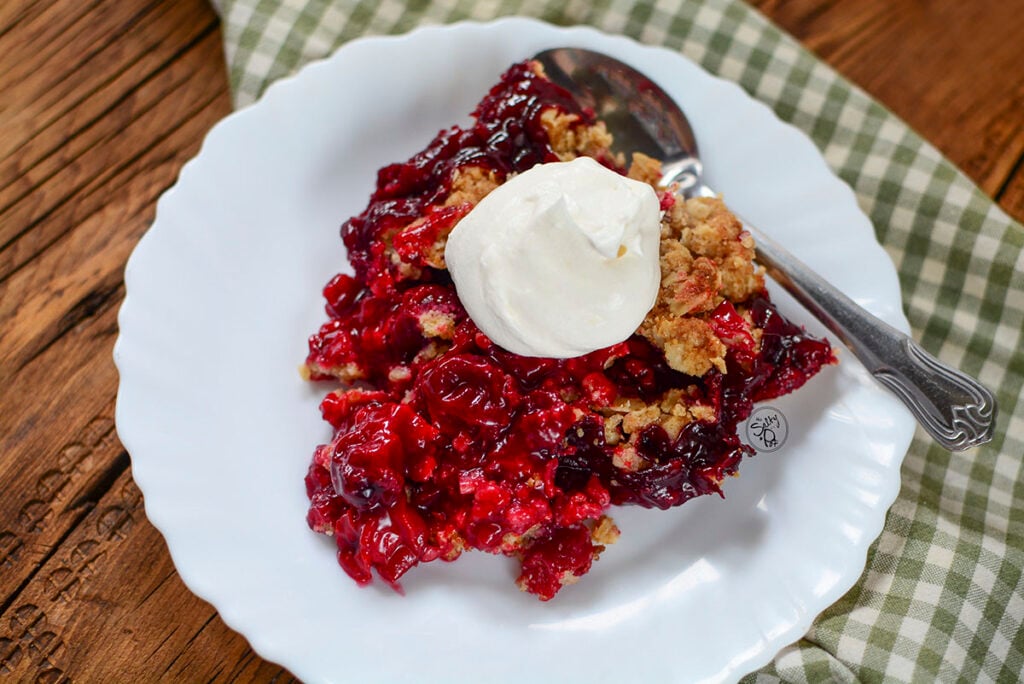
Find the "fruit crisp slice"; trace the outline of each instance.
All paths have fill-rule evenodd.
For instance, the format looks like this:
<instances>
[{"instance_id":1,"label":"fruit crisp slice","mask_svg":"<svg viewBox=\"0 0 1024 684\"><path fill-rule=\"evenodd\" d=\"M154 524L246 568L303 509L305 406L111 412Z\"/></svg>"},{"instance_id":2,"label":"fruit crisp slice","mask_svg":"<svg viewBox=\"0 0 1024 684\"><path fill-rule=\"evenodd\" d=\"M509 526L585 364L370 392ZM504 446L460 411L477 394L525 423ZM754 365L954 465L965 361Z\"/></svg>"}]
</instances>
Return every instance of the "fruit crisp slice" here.
<instances>
[{"instance_id":1,"label":"fruit crisp slice","mask_svg":"<svg viewBox=\"0 0 1024 684\"><path fill-rule=\"evenodd\" d=\"M516 557L522 566L518 586L545 601L582 576L619 532L606 512L613 503L666 508L714 491L752 449L740 442L736 426L750 414L753 403L791 392L835 359L829 345L785 320L770 303L749 235L719 199L682 200L658 185L659 162L637 154L628 166L610 151L611 138L603 124L545 77L534 62L514 64L476 107L472 126L447 128L410 160L382 168L366 209L341 227L353 274L338 274L324 289L328 321L310 338L306 369L309 378L343 383L322 401L322 415L334 428L334 439L316 450L306 478L311 528L335 538L340 566L358 583L370 583L374 571L392 586L414 565L438 559L452 561L469 548ZM569 160L581 154L654 185L662 204L661 286L657 302L635 334L619 344L573 359L526 358L502 350L476 328L460 303L444 263L444 243L454 224L495 187L538 163Z\"/></svg>"}]
</instances>

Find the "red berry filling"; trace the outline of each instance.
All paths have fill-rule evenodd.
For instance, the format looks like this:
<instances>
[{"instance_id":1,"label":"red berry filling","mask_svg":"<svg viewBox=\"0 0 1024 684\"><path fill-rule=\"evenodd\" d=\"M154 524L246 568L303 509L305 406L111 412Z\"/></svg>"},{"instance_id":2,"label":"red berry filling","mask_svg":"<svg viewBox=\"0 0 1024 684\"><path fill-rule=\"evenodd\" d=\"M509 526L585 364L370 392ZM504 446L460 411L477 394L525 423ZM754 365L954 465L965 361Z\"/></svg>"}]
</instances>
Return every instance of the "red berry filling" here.
<instances>
[{"instance_id":1,"label":"red berry filling","mask_svg":"<svg viewBox=\"0 0 1024 684\"><path fill-rule=\"evenodd\" d=\"M525 63L513 66L477 107L472 127L446 129L408 162L383 168L366 210L343 225L342 235L355 276L339 274L324 287L328 320L310 339L307 366L313 379L339 378L348 385L325 396L320 408L335 431L331 443L317 447L306 478L311 529L336 537L339 564L357 583L368 584L374 571L394 588L402 575L420 562L455 559L467 548L518 557L521 563L520 587L545 601L584 574L617 531L605 514L611 503L666 508L714 491L752 449L740 442L735 427L751 413L753 403L792 391L834 359L831 348L780 317L763 292L744 304L745 316L726 299L704 318L725 349L725 372L715 368L698 377L672 369L663 351L641 335L579 358L559 360L520 357L496 346L469 321L446 271L427 256L472 204L445 205L457 174L471 168L498 180L558 157L540 117L547 109L573 116L581 128L595 121L568 96ZM654 405L671 400L699 410L676 430L657 422L632 427L628 442L619 428L619 405ZM662 206L667 212L676 204L670 193L662 193Z\"/></svg>"}]
</instances>

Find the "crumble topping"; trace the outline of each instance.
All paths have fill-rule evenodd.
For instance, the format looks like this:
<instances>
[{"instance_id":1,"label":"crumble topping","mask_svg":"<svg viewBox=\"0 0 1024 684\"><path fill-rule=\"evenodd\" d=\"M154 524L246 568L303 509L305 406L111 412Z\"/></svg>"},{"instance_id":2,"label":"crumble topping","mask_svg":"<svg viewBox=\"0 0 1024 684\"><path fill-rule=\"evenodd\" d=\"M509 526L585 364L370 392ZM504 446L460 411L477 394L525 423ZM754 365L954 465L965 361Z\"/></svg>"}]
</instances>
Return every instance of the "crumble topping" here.
<instances>
[{"instance_id":1,"label":"crumble topping","mask_svg":"<svg viewBox=\"0 0 1024 684\"><path fill-rule=\"evenodd\" d=\"M446 312L434 310L427 310L418 316L419 326L425 337L430 338L438 338L449 341L453 339L456 323L454 317L450 314Z\"/></svg>"},{"instance_id":2,"label":"crumble topping","mask_svg":"<svg viewBox=\"0 0 1024 684\"><path fill-rule=\"evenodd\" d=\"M495 171L476 166L458 167L453 173L451 180L451 190L444 202L444 206L456 206L468 203L472 205L476 204L500 184Z\"/></svg>"},{"instance_id":3,"label":"crumble topping","mask_svg":"<svg viewBox=\"0 0 1024 684\"><path fill-rule=\"evenodd\" d=\"M570 161L579 156L588 156L596 158L613 157L610 150L612 139L603 122L599 121L592 125L585 125L579 115L563 112L553 108L548 108L541 114L540 121L547 133L554 151L560 161Z\"/></svg>"},{"instance_id":4,"label":"crumble topping","mask_svg":"<svg viewBox=\"0 0 1024 684\"><path fill-rule=\"evenodd\" d=\"M725 300L736 303L737 312L743 317L747 311L743 303L764 290L763 269L754 266L754 243L740 222L719 198L695 198L677 201L666 211L663 223L661 250L662 285L656 304L640 327L640 333L664 351L670 367L690 375L700 376L712 368L727 373L725 357L728 348L707 322L709 315Z\"/></svg>"},{"instance_id":5,"label":"crumble topping","mask_svg":"<svg viewBox=\"0 0 1024 684\"><path fill-rule=\"evenodd\" d=\"M657 189L659 185L662 174L662 167L660 161L641 153L633 153L631 163L627 173L630 178L646 183Z\"/></svg>"}]
</instances>

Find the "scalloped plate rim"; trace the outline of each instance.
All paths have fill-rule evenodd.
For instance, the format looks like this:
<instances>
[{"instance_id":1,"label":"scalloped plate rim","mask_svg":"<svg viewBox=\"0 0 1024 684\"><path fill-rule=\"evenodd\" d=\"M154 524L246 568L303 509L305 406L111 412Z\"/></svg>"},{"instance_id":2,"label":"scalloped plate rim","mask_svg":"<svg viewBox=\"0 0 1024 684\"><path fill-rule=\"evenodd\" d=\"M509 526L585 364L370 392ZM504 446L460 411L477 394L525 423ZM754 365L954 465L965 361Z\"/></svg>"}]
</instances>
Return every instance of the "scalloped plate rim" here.
<instances>
[{"instance_id":1,"label":"scalloped plate rim","mask_svg":"<svg viewBox=\"0 0 1024 684\"><path fill-rule=\"evenodd\" d=\"M248 622L245 616L232 610L231 603L192 571L187 558L178 550L176 520L159 502L161 484L152 479L146 457L146 437L133 429L133 408L124 403L124 398L139 388L132 388L133 358L125 350L132 350L131 338L125 336L125 330L131 332L136 308L144 303L132 294L144 274L138 273L153 256L147 251L160 245L155 237L172 228L167 225L175 203L185 201L193 177L198 181L211 141L217 141L225 130L259 119L262 111L286 103L294 83L314 78L318 71L345 58L353 51L381 45L426 42L438 35L450 36L465 32L509 30L551 32L572 42L598 42L627 51L633 50L680 59L687 58L659 47L641 45L624 36L613 36L589 27L558 28L526 18L507 18L487 23L462 22L445 26L425 26L400 36L358 38L346 44L329 57L309 64L297 73L273 83L259 102L228 115L209 131L198 154L183 167L177 183L160 198L154 223L133 252L126 268L126 297L118 316L122 331L115 345L114 355L121 382L115 413L118 433L132 457L133 472L142 475L135 480L146 497L146 514L164 536L179 573L191 590L220 609L225 622L247 637L259 653L288 667L304 679L320 679L325 673L308 668L261 634L261 627ZM859 568L853 568L824 596L818 609L808 611L798 623L759 652L722 670L724 677L736 677L769 661L777 650L804 633L817 613L835 601L853 585L860 573L869 543L881 532L885 512L895 499L899 488L899 461L909 444L913 430L905 429L904 442L894 444L895 451L901 455L894 467L896 476L879 493L877 524L865 530L865 541L857 548L862 561ZM743 97L749 99L736 85L712 76L711 78L739 91ZM896 317L898 326L905 330L909 327L900 312ZM782 126L806 140L805 134L786 124L778 122ZM876 256L887 258L871 234L871 242L877 250ZM852 191L836 179L849 196L849 201L856 206ZM893 273L887 275L895 282L895 272L890 262L886 262ZM899 312L898 284L894 304ZM773 116L764 105L754 102ZM339 573L339 581L348 581Z\"/></svg>"}]
</instances>

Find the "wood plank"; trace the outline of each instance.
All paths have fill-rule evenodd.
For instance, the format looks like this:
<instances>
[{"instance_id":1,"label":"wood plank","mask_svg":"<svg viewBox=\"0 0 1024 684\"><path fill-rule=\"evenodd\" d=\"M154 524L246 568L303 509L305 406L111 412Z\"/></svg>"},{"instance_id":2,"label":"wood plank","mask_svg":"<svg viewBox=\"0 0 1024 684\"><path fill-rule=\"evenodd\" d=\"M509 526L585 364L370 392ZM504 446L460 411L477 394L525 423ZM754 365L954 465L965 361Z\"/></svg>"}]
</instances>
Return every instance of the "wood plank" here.
<instances>
[{"instance_id":1,"label":"wood plank","mask_svg":"<svg viewBox=\"0 0 1024 684\"><path fill-rule=\"evenodd\" d=\"M1018 221L1024 222L1024 157L1022 157L1011 176L1000 191L998 198L1000 205L1012 216L1016 217ZM1023 273L1018 276L1024 277Z\"/></svg>"},{"instance_id":2,"label":"wood plank","mask_svg":"<svg viewBox=\"0 0 1024 684\"><path fill-rule=\"evenodd\" d=\"M10 153L14 146L30 137L31 132L50 123L79 99L75 94L92 92L109 74L100 65L93 66L93 59L98 55L121 49L120 41L111 39L130 34L130 29L151 12L160 0L151 0L145 3L124 3L119 6L100 0L93 0L76 6L54 5L36 19L5 35L0 40L0 49L11 65L2 74L8 105L3 110L5 127L12 133L10 139L0 142L0 159Z\"/></svg>"},{"instance_id":3,"label":"wood plank","mask_svg":"<svg viewBox=\"0 0 1024 684\"><path fill-rule=\"evenodd\" d=\"M215 23L211 17L204 23L194 22L197 0L186 2L165 4L138 22L134 17L121 17L123 23L107 28L122 32L117 41L105 41L89 65L71 77L54 76L54 69L38 69L27 82L11 84L8 76L0 77L0 89L7 91L15 105L15 112L0 115L0 125L17 134L2 138L8 149L0 152L0 245L7 244L86 185L88 177L70 175L71 171L84 165L83 155L119 155L122 128L138 114L160 102L154 91L167 87L163 79L156 79L156 89L151 77L204 36L212 36ZM195 75L178 71L179 81ZM63 95L51 105L45 104L59 93Z\"/></svg>"},{"instance_id":4,"label":"wood plank","mask_svg":"<svg viewBox=\"0 0 1024 684\"><path fill-rule=\"evenodd\" d=\"M189 74L193 65L183 61L168 68L166 78L150 84L157 91L170 87L160 98L175 105L150 108L125 128L118 151L129 159L109 159L104 152L76 167L75 173L88 178L85 189L76 195L76 201L65 205L31 231L22 236L0 254L0 273L10 273L32 258L30 265L0 284L0 316L13 324L0 331L0 382L58 337L77 318L76 307L91 307L91 299L109 292L121 281L124 264L135 243L150 223L156 198L172 184L181 165L197 151L200 137L230 106L225 92L215 96L213 102L202 84L181 74ZM207 59L218 40L214 34L206 42L196 46L196 59ZM58 238L60 242L45 254L38 255Z\"/></svg>"},{"instance_id":5,"label":"wood plank","mask_svg":"<svg viewBox=\"0 0 1024 684\"><path fill-rule=\"evenodd\" d=\"M997 193L1024 152L1024 39L1024 16L1020 4L991 0L935 0L924 4L915 0L864 0L854 3L782 0L753 0L753 5L881 102L937 147L992 197Z\"/></svg>"},{"instance_id":6,"label":"wood plank","mask_svg":"<svg viewBox=\"0 0 1024 684\"><path fill-rule=\"evenodd\" d=\"M34 139L40 147L22 146L55 173L42 173L28 193L37 197L56 187L66 198L1 254L16 265L0 288L0 382L0 472L8 494L0 498L0 669L16 680L150 681L164 671L207 679L233 674L265 680L288 678L287 673L255 657L243 639L223 625L212 608L189 593L177 578L159 534L143 520L136 489L131 495L127 456L115 436L112 416L117 377L111 358L124 261L151 219L156 197L171 184L184 161L195 153L205 130L230 110L218 33L210 31L182 53L181 26L204 26L183 12L175 23L163 14L162 23L134 48L144 54L166 41L165 59L151 61L148 72L136 62L109 60L107 71L123 69L123 82L107 78L105 86L91 91ZM197 0L190 9L213 27L212 11ZM58 183L69 170L85 183ZM29 155L17 157L21 168L30 168ZM67 131L77 131L70 142L59 139ZM127 603L145 589L145 600ZM104 524L116 532L102 536ZM134 583L124 583L128 567Z\"/></svg>"},{"instance_id":7,"label":"wood plank","mask_svg":"<svg viewBox=\"0 0 1024 684\"><path fill-rule=\"evenodd\" d=\"M38 71L38 66L46 63L62 50L76 43L76 39L89 29L89 22L102 25L101 15L104 11L99 0L88 0L72 6L64 6L52 1L48 3L29 3L19 2L9 3L12 10L20 12L16 19L18 31L6 31L0 39L0 54L4 54L9 61L9 68L4 70L4 80L9 88L28 76ZM31 54L32 60L18 59L19 55ZM13 97L6 104L16 104Z\"/></svg>"},{"instance_id":8,"label":"wood plank","mask_svg":"<svg viewBox=\"0 0 1024 684\"><path fill-rule=\"evenodd\" d=\"M158 678L174 681L232 681L234 676L270 681L294 681L285 670L256 659L243 638L226 627L212 608L190 593L178 578L158 532L145 520L140 493L125 470L63 543L58 553L51 556L0 616L0 671L19 681L152 681Z\"/></svg>"},{"instance_id":9,"label":"wood plank","mask_svg":"<svg viewBox=\"0 0 1024 684\"><path fill-rule=\"evenodd\" d=\"M182 163L197 151L200 138L230 107L224 81L210 93L209 85L221 76L219 35L215 33L143 85L175 104L137 109L132 99L123 100L116 118L126 124L109 154L85 158L78 171L90 178L90 193L43 222L22 240L32 240L51 231L60 237L56 244L0 286L0 387L0 454L23 454L21 458L0 459L0 474L11 493L0 499L0 562L8 566L0 577L0 602L25 580L35 561L45 557L81 516L80 505L71 505L102 479L121 451L113 434L112 405L118 379L110 355L116 331L116 308L123 294L123 266L131 249L150 223L155 198L172 183ZM20 240L0 254L0 259L19 252ZM205 80L188 77L199 73Z\"/></svg>"},{"instance_id":10,"label":"wood plank","mask_svg":"<svg viewBox=\"0 0 1024 684\"><path fill-rule=\"evenodd\" d=\"M33 2L23 0L0 3L0 39L17 27L19 32L30 22L34 20L59 0L40 0ZM6 64L2 59L0 57L0 64Z\"/></svg>"},{"instance_id":11,"label":"wood plank","mask_svg":"<svg viewBox=\"0 0 1024 684\"><path fill-rule=\"evenodd\" d=\"M70 530L78 524L94 496L89 494L105 482L105 476L115 466L123 450L114 432L112 391L116 385L116 372L109 357L116 321L116 307L109 306L88 324L75 329L7 385L0 426L0 454L21 454L21 458L0 460L0 476L7 485L5 497L0 497L0 563L5 569L0 575L0 606L5 606L40 564L59 546Z\"/></svg>"},{"instance_id":12,"label":"wood plank","mask_svg":"<svg viewBox=\"0 0 1024 684\"><path fill-rule=\"evenodd\" d=\"M70 228L97 211L108 202L110 190L127 181L143 160L154 158L151 150L187 122L185 118L211 105L215 107L198 137L218 118L230 111L230 102L226 93L211 92L208 84L195 77L196 64L203 59L216 59L220 53L219 33L210 33L195 46L197 54L195 61L176 61L170 64L163 78L147 81L116 107L110 115L115 122L110 129L102 132L104 138L61 168L37 191L30 194L0 217L14 225L32 226L15 237L0 253L0 280L6 278L50 245ZM194 140L189 156L198 149ZM190 129L189 135L196 138L196 131ZM98 123L97 128L109 128Z\"/></svg>"},{"instance_id":13,"label":"wood plank","mask_svg":"<svg viewBox=\"0 0 1024 684\"><path fill-rule=\"evenodd\" d=\"M195 4L203 0L188 0L178 3L159 5L132 24L118 24L111 28L121 31L117 40L105 42L90 62L71 74L66 69L39 68L37 55L22 54L33 47L33 40L12 47L12 61L35 66L28 81L16 82L14 74L0 71L0 82L6 90L7 111L0 114L0 120L12 131L17 121L26 126L21 137L12 136L2 143L10 156L17 150L16 159L3 159L7 163L1 167L0 186L4 188L16 177L11 170L32 168L42 157L72 140L81 129L105 114L108 109L210 29L215 22L208 17L206 23L193 21ZM44 115L26 116L28 106L37 106L40 97L51 93L58 83L73 89ZM61 36L60 46L78 47L66 36ZM90 109L69 114L86 102ZM36 138L43 132L50 133L43 142ZM52 122L61 117L61 127L55 127ZM6 199L1 206L10 205L10 200Z\"/></svg>"}]
</instances>

